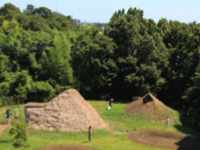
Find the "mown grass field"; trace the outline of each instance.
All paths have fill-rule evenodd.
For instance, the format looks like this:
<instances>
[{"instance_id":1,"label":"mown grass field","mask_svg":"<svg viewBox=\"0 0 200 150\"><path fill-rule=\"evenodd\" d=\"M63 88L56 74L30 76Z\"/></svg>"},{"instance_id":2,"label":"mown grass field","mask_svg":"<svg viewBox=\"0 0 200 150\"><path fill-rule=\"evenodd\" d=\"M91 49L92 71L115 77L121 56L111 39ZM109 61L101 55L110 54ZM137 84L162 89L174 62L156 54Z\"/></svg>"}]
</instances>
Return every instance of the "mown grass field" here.
<instances>
[{"instance_id":1,"label":"mown grass field","mask_svg":"<svg viewBox=\"0 0 200 150\"><path fill-rule=\"evenodd\" d=\"M132 115L128 115L123 108L128 104L122 104L120 103L114 104L112 110L105 110L109 103L106 101L97 101L88 101L96 110L105 122L112 127L113 133L106 129L97 130L93 130L92 140L89 144L88 140L87 131L71 133L67 132L51 131L29 129L29 135L28 140L29 138L30 147L26 150L32 150L38 148L59 145L74 145L85 146L95 148L101 150L160 150L160 148L158 148L142 145L129 140L125 134L120 134L116 135L114 132L120 133L121 132L123 133L138 130L146 130L150 129L157 130L165 130L165 124L158 123L154 122L148 122L144 116ZM22 148L15 148L11 145L13 141L12 138L9 134L9 129L6 129L0 138L0 150L22 150ZM180 132L180 128L182 132L183 132L195 135L198 135L199 133L189 128L182 126L181 122L178 119L176 125L170 125L168 130L174 132ZM13 109L13 114L16 107L19 111L19 115L20 114L24 117L24 106L11 106L7 107L0 108L0 121L4 120L4 114L6 109L9 108ZM171 110L173 114L179 117L178 113L172 110ZM11 118L15 117L12 114ZM166 150L168 149L161 149ZM179 128L176 127L179 126Z\"/></svg>"}]
</instances>

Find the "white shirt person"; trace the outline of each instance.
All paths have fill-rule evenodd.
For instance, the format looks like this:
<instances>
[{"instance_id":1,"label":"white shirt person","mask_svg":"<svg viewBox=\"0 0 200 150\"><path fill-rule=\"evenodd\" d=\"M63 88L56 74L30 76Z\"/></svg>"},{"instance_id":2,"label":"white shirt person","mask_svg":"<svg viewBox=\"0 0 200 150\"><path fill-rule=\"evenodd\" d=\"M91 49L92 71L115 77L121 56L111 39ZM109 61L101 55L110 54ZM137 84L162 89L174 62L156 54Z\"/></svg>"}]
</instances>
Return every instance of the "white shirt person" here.
<instances>
[{"instance_id":1,"label":"white shirt person","mask_svg":"<svg viewBox=\"0 0 200 150\"><path fill-rule=\"evenodd\" d=\"M169 117L167 117L166 122L166 128L169 128L169 120L170 122Z\"/></svg>"}]
</instances>

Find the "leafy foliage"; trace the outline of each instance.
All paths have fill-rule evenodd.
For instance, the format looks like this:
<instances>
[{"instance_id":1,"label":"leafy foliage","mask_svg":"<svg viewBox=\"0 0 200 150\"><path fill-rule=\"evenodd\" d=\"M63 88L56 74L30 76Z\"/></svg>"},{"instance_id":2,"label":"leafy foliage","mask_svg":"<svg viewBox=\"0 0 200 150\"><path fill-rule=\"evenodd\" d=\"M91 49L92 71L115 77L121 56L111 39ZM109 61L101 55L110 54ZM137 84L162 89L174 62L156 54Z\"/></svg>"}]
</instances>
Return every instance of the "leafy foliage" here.
<instances>
[{"instance_id":1,"label":"leafy foliage","mask_svg":"<svg viewBox=\"0 0 200 150\"><path fill-rule=\"evenodd\" d=\"M108 37L99 33L98 29L92 26L88 26L88 27L83 28L83 31L80 31L74 44L72 48L72 64L74 71L74 75L76 78L76 86L83 94L90 95L89 97L91 98L95 97L99 97L106 93L110 89L108 89L112 84L112 79L115 78L116 74L115 75L117 68L116 64L113 59L113 58L115 47L115 45L112 40ZM93 76L93 78L90 77Z\"/></svg>"},{"instance_id":2,"label":"leafy foliage","mask_svg":"<svg viewBox=\"0 0 200 150\"><path fill-rule=\"evenodd\" d=\"M15 136L13 137L14 139L13 146L18 148L21 147L29 147L28 140L27 130L27 126L20 118L19 121L15 121L14 124L10 130L10 135Z\"/></svg>"},{"instance_id":3,"label":"leafy foliage","mask_svg":"<svg viewBox=\"0 0 200 150\"><path fill-rule=\"evenodd\" d=\"M155 23L151 20L147 20L143 19L143 11L136 9L130 8L126 14L124 10L116 12L112 17L111 20L107 26L105 32L105 34L113 38L117 45L117 48L114 55L114 59L119 69L117 76L113 82L116 90L118 91L122 90L122 93L128 90L128 91L134 95L138 94L142 95L150 91L157 93L161 89L165 82L165 80L161 74L163 69L167 68L168 60L168 52L163 42L161 37L158 32L158 28ZM155 29L155 32L152 32L152 28ZM151 22L151 27L149 27L149 22ZM123 95L117 95L121 97L125 95ZM126 95L129 97L132 95ZM120 87L124 87L123 89Z\"/></svg>"}]
</instances>

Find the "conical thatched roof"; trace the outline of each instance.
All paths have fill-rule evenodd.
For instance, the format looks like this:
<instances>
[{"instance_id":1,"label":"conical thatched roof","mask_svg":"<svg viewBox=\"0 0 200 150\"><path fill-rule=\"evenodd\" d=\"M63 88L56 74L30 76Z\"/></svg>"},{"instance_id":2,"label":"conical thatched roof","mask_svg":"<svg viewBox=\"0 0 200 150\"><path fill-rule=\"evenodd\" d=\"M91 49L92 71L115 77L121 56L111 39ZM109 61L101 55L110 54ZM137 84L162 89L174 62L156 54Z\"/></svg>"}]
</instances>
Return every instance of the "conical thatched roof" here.
<instances>
[{"instance_id":1,"label":"conical thatched roof","mask_svg":"<svg viewBox=\"0 0 200 150\"><path fill-rule=\"evenodd\" d=\"M70 89L63 92L56 97L48 103L39 104L37 103L29 103L25 105L26 119L28 125L34 128L43 129L58 129L64 131L74 131L87 130L90 125L94 128L103 128L106 126L104 122L100 117L93 107L86 101L84 99L79 93L79 92L74 89Z\"/></svg>"},{"instance_id":2,"label":"conical thatched roof","mask_svg":"<svg viewBox=\"0 0 200 150\"><path fill-rule=\"evenodd\" d=\"M125 109L127 112L127 113L131 114L133 113L139 115L143 115L149 120L153 120L162 121L164 122L167 116L171 118L170 121L170 122L174 122L173 121L175 117L171 114L171 110L163 103L160 101L150 93L147 93L146 95L139 99L134 101L125 107Z\"/></svg>"}]
</instances>

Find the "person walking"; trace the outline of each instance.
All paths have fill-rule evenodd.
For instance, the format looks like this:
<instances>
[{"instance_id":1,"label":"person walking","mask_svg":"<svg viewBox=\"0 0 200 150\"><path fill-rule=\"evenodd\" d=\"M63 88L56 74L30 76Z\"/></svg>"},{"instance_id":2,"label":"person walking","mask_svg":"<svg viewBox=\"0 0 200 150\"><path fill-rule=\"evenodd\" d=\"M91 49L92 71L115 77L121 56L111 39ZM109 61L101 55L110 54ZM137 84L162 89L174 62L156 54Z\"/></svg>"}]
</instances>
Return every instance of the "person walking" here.
<instances>
[{"instance_id":1,"label":"person walking","mask_svg":"<svg viewBox=\"0 0 200 150\"><path fill-rule=\"evenodd\" d=\"M168 130L169 126L169 120L170 122L169 117L167 117L166 120L166 127Z\"/></svg>"},{"instance_id":2,"label":"person walking","mask_svg":"<svg viewBox=\"0 0 200 150\"><path fill-rule=\"evenodd\" d=\"M88 131L88 135L89 143L91 141L92 129L92 127L90 125Z\"/></svg>"}]
</instances>

